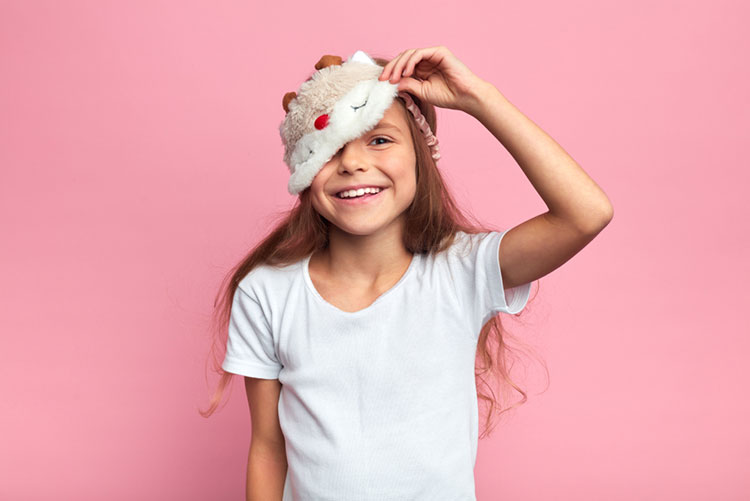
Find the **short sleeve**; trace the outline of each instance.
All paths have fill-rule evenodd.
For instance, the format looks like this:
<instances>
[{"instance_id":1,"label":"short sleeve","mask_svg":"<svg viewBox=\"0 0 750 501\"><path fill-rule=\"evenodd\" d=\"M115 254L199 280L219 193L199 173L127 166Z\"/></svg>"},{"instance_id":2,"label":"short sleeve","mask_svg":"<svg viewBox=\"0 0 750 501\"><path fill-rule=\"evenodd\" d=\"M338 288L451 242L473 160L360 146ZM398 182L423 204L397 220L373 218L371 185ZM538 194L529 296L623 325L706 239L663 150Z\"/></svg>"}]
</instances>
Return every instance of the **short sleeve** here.
<instances>
[{"instance_id":1,"label":"short sleeve","mask_svg":"<svg viewBox=\"0 0 750 501\"><path fill-rule=\"evenodd\" d=\"M480 326L484 325L491 318L499 313L517 314L526 306L530 293L531 283L524 284L505 290L503 285L499 257L499 250L502 239L508 230L502 232L492 231L483 233L471 234L460 233L465 246L459 246L460 270L456 284L460 290L460 294L466 304L467 311L473 312L473 318L480 321Z\"/></svg>"},{"instance_id":2,"label":"short sleeve","mask_svg":"<svg viewBox=\"0 0 750 501\"><path fill-rule=\"evenodd\" d=\"M522 284L508 289L504 289L499 258L500 243L508 230L501 232L489 232L485 238L486 245L480 247L480 254L478 258L478 264L484 264L484 275L488 280L486 286L489 296L488 311L483 323L498 313L516 314L522 311L528 301L530 294L531 283Z\"/></svg>"},{"instance_id":3,"label":"short sleeve","mask_svg":"<svg viewBox=\"0 0 750 501\"><path fill-rule=\"evenodd\" d=\"M222 366L223 370L240 375L265 379L277 379L282 366L278 359L274 346L272 332L265 315L258 301L245 292L241 287L237 287L233 297L228 330L227 350Z\"/></svg>"}]
</instances>

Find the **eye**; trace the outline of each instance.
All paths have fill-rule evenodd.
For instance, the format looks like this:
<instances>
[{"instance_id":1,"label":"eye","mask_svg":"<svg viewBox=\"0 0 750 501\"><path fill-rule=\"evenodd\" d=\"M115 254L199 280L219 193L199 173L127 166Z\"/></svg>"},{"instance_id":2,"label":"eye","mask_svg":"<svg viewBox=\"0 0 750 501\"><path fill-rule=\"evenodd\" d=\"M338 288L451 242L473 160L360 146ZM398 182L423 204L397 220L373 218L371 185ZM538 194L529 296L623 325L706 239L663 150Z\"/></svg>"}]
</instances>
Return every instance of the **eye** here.
<instances>
[{"instance_id":1,"label":"eye","mask_svg":"<svg viewBox=\"0 0 750 501\"><path fill-rule=\"evenodd\" d=\"M379 136L374 138L373 138L371 142L374 141L379 140L383 140L387 142L392 142L391 140L385 137ZM383 144L385 143L381 143L379 144Z\"/></svg>"}]
</instances>

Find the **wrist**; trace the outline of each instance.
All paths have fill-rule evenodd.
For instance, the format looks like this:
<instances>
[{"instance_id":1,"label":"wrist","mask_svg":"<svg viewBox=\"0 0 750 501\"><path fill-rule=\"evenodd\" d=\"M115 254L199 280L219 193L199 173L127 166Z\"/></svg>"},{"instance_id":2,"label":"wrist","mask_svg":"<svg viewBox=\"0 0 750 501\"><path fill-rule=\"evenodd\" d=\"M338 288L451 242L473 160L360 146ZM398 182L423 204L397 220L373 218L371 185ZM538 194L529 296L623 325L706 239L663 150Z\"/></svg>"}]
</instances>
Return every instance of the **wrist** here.
<instances>
[{"instance_id":1,"label":"wrist","mask_svg":"<svg viewBox=\"0 0 750 501\"><path fill-rule=\"evenodd\" d=\"M496 87L491 83L481 79L477 84L473 86L468 93L468 99L466 104L464 107L464 111L478 119L486 109L488 103L495 99L500 98L504 99L504 97Z\"/></svg>"}]
</instances>

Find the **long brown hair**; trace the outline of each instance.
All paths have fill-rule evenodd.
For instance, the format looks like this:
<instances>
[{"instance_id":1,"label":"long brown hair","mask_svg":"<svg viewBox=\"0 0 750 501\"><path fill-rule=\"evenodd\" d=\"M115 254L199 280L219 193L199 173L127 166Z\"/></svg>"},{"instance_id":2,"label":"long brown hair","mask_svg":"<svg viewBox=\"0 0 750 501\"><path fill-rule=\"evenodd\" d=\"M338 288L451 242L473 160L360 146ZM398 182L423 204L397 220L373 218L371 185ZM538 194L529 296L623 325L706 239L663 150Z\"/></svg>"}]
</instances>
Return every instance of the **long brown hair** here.
<instances>
[{"instance_id":1,"label":"long brown hair","mask_svg":"<svg viewBox=\"0 0 750 501\"><path fill-rule=\"evenodd\" d=\"M239 282L258 265L285 266L294 263L327 246L329 222L313 209L309 187L300 193L295 205L287 211L277 214L281 218L276 225L226 276L215 300L212 321L213 340L210 353L214 373L220 374L220 380L206 410L198 410L203 417L211 416L221 401L225 389L234 374L224 371L221 367L226 346L232 299ZM413 116L406 108L402 99L393 99L407 118L416 156L416 192L413 202L406 210L406 220L403 243L411 253L438 253L450 247L458 231L472 234L494 230L478 223L474 217L463 213L456 204L435 163ZM480 438L491 432L492 415L501 414L527 401L527 393L510 379L509 370L512 351L507 342L511 336L503 328L499 313L482 327L478 339L475 372L478 398L484 401L488 407L485 429ZM435 106L410 94L423 114L433 133L437 134ZM510 387L522 395L522 399L509 407L502 407L511 392ZM497 398L490 383L499 382L501 398ZM385 66L389 60L373 57L379 65ZM528 306L513 317L518 317L528 310ZM479 391L486 386L489 395Z\"/></svg>"}]
</instances>

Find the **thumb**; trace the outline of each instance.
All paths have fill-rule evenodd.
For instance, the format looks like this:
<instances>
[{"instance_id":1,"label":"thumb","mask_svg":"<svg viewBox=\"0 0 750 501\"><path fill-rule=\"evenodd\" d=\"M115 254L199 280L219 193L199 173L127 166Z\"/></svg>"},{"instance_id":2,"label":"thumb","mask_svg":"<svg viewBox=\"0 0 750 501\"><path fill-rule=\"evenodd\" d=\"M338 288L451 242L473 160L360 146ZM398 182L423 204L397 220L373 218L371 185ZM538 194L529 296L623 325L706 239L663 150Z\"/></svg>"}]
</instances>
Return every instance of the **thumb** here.
<instances>
[{"instance_id":1,"label":"thumb","mask_svg":"<svg viewBox=\"0 0 750 501\"><path fill-rule=\"evenodd\" d=\"M419 81L411 77L403 77L399 80L397 90L402 91L408 92L416 96L421 99L423 98L421 91L422 83Z\"/></svg>"}]
</instances>

